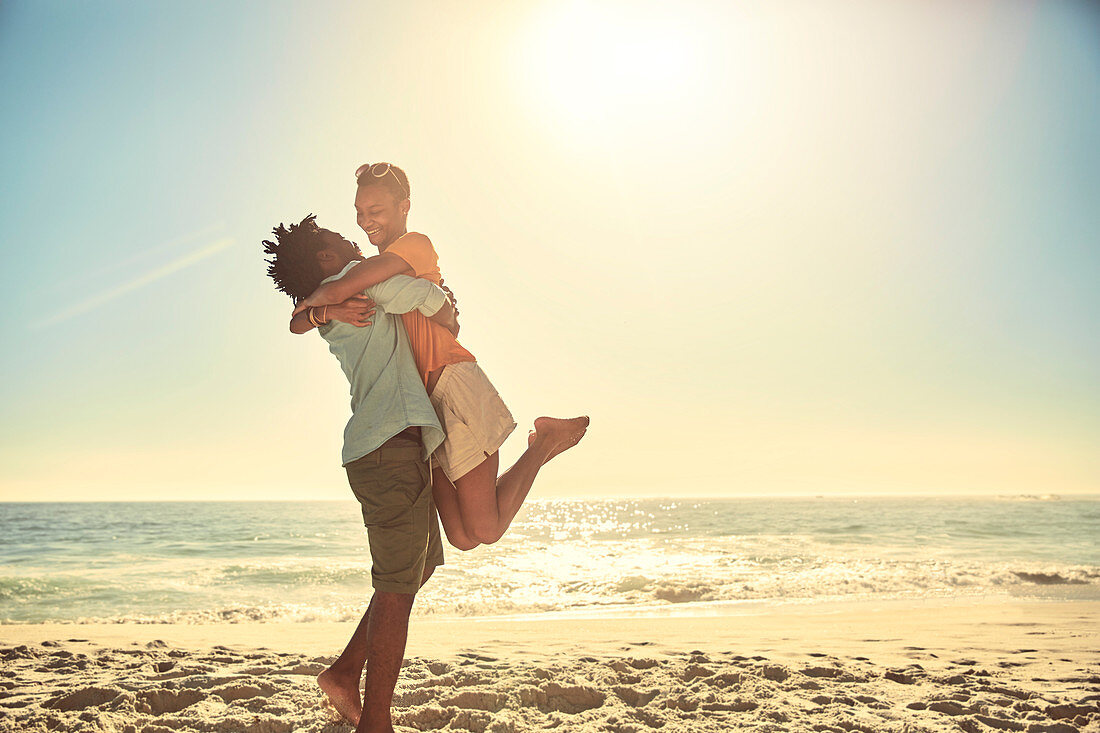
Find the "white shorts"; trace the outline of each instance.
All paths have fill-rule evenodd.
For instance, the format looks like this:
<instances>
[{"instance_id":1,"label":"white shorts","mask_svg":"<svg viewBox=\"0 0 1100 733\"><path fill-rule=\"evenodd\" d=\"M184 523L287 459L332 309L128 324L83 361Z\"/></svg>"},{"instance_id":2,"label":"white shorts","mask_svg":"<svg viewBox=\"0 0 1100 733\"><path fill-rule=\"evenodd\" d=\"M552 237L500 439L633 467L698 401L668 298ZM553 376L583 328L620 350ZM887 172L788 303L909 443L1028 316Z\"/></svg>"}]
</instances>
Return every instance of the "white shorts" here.
<instances>
[{"instance_id":1,"label":"white shorts","mask_svg":"<svg viewBox=\"0 0 1100 733\"><path fill-rule=\"evenodd\" d=\"M485 374L475 362L460 362L445 366L436 384L430 398L446 436L445 440L432 455L453 483L498 450L517 425L510 412Z\"/></svg>"}]
</instances>

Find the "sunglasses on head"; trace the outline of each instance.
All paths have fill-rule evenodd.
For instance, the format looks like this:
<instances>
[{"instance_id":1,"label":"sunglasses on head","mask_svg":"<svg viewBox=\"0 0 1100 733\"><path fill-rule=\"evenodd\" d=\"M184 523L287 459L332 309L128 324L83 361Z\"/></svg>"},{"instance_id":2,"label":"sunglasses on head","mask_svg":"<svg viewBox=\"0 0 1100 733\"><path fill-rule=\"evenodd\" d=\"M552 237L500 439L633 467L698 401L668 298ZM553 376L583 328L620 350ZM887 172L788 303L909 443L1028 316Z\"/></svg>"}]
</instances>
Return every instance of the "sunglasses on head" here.
<instances>
[{"instance_id":1,"label":"sunglasses on head","mask_svg":"<svg viewBox=\"0 0 1100 733\"><path fill-rule=\"evenodd\" d=\"M389 163L362 164L356 171L355 176L358 183L362 183L364 178L367 174L376 179L380 179L389 173L393 175L400 188L405 193L406 199L410 194L408 188L404 185L394 169L395 167Z\"/></svg>"}]
</instances>

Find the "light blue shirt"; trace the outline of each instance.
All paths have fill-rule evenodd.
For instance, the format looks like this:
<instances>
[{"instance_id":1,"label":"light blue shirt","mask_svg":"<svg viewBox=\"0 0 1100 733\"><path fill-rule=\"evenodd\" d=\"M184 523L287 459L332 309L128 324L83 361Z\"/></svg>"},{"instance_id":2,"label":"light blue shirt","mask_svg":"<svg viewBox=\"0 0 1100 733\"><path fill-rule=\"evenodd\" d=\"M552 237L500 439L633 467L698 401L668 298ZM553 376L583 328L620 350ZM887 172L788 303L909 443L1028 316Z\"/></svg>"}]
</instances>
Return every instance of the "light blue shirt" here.
<instances>
[{"instance_id":1,"label":"light blue shirt","mask_svg":"<svg viewBox=\"0 0 1100 733\"><path fill-rule=\"evenodd\" d=\"M427 316L433 315L445 304L446 294L430 281L401 275L396 275L364 291L366 295L375 301L379 309L372 318L372 325L360 328L335 320L317 329L339 361L350 384L352 415L345 428L342 461L345 465L374 451L390 438L409 427L420 426L426 459L443 441L445 436L416 367L405 328L398 315L415 309ZM355 260L325 283L339 278L360 261Z\"/></svg>"}]
</instances>

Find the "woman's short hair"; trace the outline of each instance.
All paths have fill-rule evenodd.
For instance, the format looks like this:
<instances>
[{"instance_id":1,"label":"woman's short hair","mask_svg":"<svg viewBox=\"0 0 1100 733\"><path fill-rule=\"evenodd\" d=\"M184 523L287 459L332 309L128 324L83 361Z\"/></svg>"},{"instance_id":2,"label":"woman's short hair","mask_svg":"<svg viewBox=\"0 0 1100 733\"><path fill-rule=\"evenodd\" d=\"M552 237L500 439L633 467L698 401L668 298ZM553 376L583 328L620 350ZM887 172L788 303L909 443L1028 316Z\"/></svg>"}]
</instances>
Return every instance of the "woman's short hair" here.
<instances>
[{"instance_id":1,"label":"woman's short hair","mask_svg":"<svg viewBox=\"0 0 1100 733\"><path fill-rule=\"evenodd\" d=\"M390 192L398 202L411 197L411 190L407 175L401 168L386 162L362 165L356 172L357 187L381 186Z\"/></svg>"}]
</instances>

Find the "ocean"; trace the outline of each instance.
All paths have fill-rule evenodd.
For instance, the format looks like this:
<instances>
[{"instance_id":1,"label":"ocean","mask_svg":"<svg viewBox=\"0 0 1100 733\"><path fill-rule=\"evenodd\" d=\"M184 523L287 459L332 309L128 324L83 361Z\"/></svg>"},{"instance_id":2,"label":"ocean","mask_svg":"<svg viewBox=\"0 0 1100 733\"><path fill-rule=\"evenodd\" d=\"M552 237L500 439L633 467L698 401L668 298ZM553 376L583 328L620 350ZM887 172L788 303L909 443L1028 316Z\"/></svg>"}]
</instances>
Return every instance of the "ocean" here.
<instances>
[{"instance_id":1,"label":"ocean","mask_svg":"<svg viewBox=\"0 0 1100 733\"><path fill-rule=\"evenodd\" d=\"M465 553L446 546L446 561L419 596L413 614L441 617L531 614L710 614L732 606L811 605L833 601L979 597L1100 600L1100 500L1094 497L1002 497L998 498L755 498L719 500L536 500L529 502L500 543ZM360 617L371 594L369 551L356 502L311 502L0 503L0 623L72 622L165 623L349 621Z\"/></svg>"}]
</instances>

